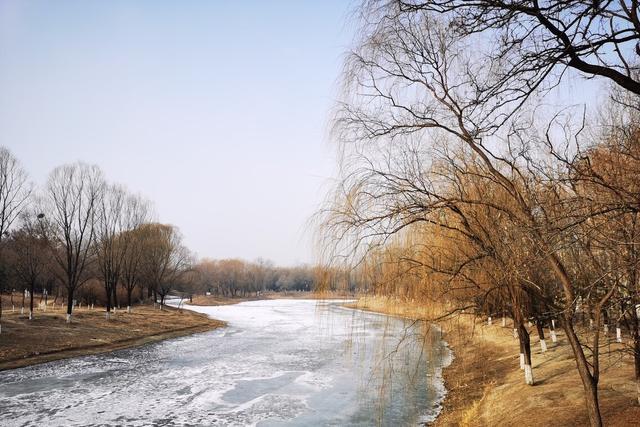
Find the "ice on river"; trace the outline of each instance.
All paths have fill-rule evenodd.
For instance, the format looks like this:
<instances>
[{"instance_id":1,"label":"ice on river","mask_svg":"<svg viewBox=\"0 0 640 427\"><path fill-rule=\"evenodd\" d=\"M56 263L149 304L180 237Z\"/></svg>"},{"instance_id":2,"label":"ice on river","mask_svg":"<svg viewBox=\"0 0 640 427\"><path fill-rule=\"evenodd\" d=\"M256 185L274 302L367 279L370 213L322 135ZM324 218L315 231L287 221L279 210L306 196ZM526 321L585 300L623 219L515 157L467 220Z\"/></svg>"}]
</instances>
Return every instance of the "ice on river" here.
<instances>
[{"instance_id":1,"label":"ice on river","mask_svg":"<svg viewBox=\"0 0 640 427\"><path fill-rule=\"evenodd\" d=\"M343 308L337 301L285 300L266 300L223 306L190 308L228 322L228 326L214 331L106 354L69 359L0 373L0 426L166 425L201 426L305 426L322 425L337 426L414 425L435 416L444 392L440 371L450 358L449 351L441 340L423 338L425 326L400 319Z\"/></svg>"}]
</instances>

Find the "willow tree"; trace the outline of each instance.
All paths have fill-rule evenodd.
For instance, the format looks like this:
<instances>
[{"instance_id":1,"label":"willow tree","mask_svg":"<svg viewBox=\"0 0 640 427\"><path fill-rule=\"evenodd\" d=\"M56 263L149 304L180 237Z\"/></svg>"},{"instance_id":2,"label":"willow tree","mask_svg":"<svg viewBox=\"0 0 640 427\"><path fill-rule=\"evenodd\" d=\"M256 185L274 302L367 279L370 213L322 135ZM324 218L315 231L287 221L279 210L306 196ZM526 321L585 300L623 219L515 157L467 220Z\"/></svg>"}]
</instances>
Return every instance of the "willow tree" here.
<instances>
[{"instance_id":1,"label":"willow tree","mask_svg":"<svg viewBox=\"0 0 640 427\"><path fill-rule=\"evenodd\" d=\"M568 69L603 78L637 95L640 91L633 74L633 47L638 38L637 4L621 2L523 2L489 1L390 1L365 1L363 25L357 45L347 58L344 75L345 96L336 113L335 135L341 142L345 153L370 153L371 146L391 147L417 140L428 142L423 155L433 155L436 147L429 150L429 142L446 141L443 148L463 147L478 159L486 179L496 184L509 199L509 203L493 207L516 219L519 227L539 253L545 254L544 262L559 284L560 294L556 298L561 309L561 322L571 346L585 391L585 400L590 423L596 427L602 424L598 401L599 365L597 351L588 358L575 328L573 316L582 285L572 277L561 253L564 231L601 212L589 212L572 193L571 185L558 178L563 162L556 162L554 147L550 150L534 145L535 98L541 91L562 83L563 72ZM434 184L417 189L405 181L406 175L385 174L404 186L401 192L386 191L386 186L367 195L369 187L363 180L352 186L360 169L350 170L354 162L347 160L345 178L348 185L343 185L344 205L349 211L359 203L367 208L368 218L351 215L350 227L362 229L369 236L393 234L447 199ZM570 195L569 201L551 197L551 201L570 208L570 215L555 218L548 216L562 210L538 204L538 182L526 179L532 170L548 188L560 185L558 196ZM394 210L395 204L384 204L391 198L404 201L405 211ZM414 195L427 193L432 203L427 208ZM572 137L579 136L579 128L566 127L564 132ZM367 245L369 240L360 236L353 240L359 245ZM382 165L390 171L401 158ZM611 297L608 289L602 298Z\"/></svg>"},{"instance_id":2,"label":"willow tree","mask_svg":"<svg viewBox=\"0 0 640 427\"><path fill-rule=\"evenodd\" d=\"M188 250L182 243L182 237L178 229L171 225L151 223L140 226L143 244L142 267L144 278L154 293L154 298L159 295L161 308L163 307L166 297L181 279L182 275L189 270L191 263L191 256Z\"/></svg>"},{"instance_id":3,"label":"willow tree","mask_svg":"<svg viewBox=\"0 0 640 427\"><path fill-rule=\"evenodd\" d=\"M143 290L141 281L143 273L143 263L145 252L145 238L144 225L153 215L150 203L139 196L135 195L129 195L125 202L123 215L126 226L124 231L119 234L118 239L121 243L123 249L121 263L121 268L120 281L127 294L127 312L131 311L133 291L138 285L140 288L141 299L143 299Z\"/></svg>"}]
</instances>

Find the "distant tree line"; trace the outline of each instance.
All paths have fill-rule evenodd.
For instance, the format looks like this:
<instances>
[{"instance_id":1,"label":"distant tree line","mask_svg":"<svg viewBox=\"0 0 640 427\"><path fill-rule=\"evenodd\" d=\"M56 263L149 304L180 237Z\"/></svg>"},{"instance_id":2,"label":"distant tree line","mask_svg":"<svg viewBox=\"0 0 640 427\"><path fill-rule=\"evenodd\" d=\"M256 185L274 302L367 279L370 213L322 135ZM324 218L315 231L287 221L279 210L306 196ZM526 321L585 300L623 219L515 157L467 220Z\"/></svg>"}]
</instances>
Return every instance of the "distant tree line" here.
<instances>
[{"instance_id":1,"label":"distant tree line","mask_svg":"<svg viewBox=\"0 0 640 427\"><path fill-rule=\"evenodd\" d=\"M188 282L183 283L183 291L198 294L211 293L209 294L227 297L244 297L254 295L269 291L273 292L312 291L318 286L319 281L323 280L323 275L318 267L309 266L285 267L277 267L271 261L259 260L252 262L235 259L229 259L217 260L203 259L194 265ZM345 287L334 284L328 287L333 289Z\"/></svg>"}]
</instances>

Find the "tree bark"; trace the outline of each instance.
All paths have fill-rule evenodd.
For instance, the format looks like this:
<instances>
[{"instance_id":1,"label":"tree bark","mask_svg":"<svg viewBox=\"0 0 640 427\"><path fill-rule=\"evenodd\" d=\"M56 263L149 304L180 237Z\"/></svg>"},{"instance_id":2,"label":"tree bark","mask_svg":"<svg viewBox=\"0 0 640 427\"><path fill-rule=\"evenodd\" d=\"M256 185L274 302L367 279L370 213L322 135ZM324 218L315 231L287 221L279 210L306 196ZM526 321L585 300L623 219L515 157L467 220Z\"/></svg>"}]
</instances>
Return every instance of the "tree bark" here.
<instances>
[{"instance_id":1,"label":"tree bark","mask_svg":"<svg viewBox=\"0 0 640 427\"><path fill-rule=\"evenodd\" d=\"M590 372L588 363L580 343L573 327L571 315L565 312L563 316L562 326L573 351L575 358L578 371L580 375L585 393L585 401L590 422L591 427L602 427L602 420L599 407L598 392L598 380Z\"/></svg>"},{"instance_id":2,"label":"tree bark","mask_svg":"<svg viewBox=\"0 0 640 427\"><path fill-rule=\"evenodd\" d=\"M111 288L113 300L113 307L118 307L117 292L117 283L112 283Z\"/></svg>"},{"instance_id":3,"label":"tree bark","mask_svg":"<svg viewBox=\"0 0 640 427\"><path fill-rule=\"evenodd\" d=\"M73 289L69 288L71 289L68 289L67 308L67 320L66 318L67 323L70 323L73 309Z\"/></svg>"},{"instance_id":4,"label":"tree bark","mask_svg":"<svg viewBox=\"0 0 640 427\"><path fill-rule=\"evenodd\" d=\"M543 326L543 322L540 318L536 319L536 324L537 332L539 337L541 348L541 352L544 352L543 353L547 351L547 347L545 339L544 331Z\"/></svg>"},{"instance_id":5,"label":"tree bark","mask_svg":"<svg viewBox=\"0 0 640 427\"><path fill-rule=\"evenodd\" d=\"M127 288L127 299L128 311L130 311L130 308L132 304L132 296L133 288Z\"/></svg>"},{"instance_id":6,"label":"tree bark","mask_svg":"<svg viewBox=\"0 0 640 427\"><path fill-rule=\"evenodd\" d=\"M534 383L533 378L532 363L530 341L530 336L526 328L522 322L518 326L518 334L520 342L521 347L521 351L524 355L524 363L525 379L525 383L529 385L533 385Z\"/></svg>"},{"instance_id":7,"label":"tree bark","mask_svg":"<svg viewBox=\"0 0 640 427\"><path fill-rule=\"evenodd\" d=\"M33 281L31 281L30 286L30 305L29 320L32 320L33 318L34 304L34 296L33 296L35 285Z\"/></svg>"}]
</instances>

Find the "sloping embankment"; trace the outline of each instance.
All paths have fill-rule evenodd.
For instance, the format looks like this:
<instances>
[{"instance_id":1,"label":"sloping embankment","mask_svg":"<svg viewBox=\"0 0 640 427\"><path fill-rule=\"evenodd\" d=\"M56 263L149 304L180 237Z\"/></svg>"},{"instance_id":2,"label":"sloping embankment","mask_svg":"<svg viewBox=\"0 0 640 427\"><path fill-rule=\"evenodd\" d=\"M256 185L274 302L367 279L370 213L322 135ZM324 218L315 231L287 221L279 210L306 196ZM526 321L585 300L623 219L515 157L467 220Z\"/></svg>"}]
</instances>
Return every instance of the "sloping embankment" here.
<instances>
[{"instance_id":1,"label":"sloping embankment","mask_svg":"<svg viewBox=\"0 0 640 427\"><path fill-rule=\"evenodd\" d=\"M86 308L75 311L72 324L66 324L64 310L41 312L36 310L33 320L29 321L27 316L14 313L4 314L2 320L2 332L0 336L0 370L12 369L60 359L108 352L120 349L134 347L167 339L212 330L225 324L192 311L169 308L162 310L147 306L135 306L130 314L120 309L110 320L106 320L104 311L97 308L92 311Z\"/></svg>"}]
</instances>

